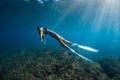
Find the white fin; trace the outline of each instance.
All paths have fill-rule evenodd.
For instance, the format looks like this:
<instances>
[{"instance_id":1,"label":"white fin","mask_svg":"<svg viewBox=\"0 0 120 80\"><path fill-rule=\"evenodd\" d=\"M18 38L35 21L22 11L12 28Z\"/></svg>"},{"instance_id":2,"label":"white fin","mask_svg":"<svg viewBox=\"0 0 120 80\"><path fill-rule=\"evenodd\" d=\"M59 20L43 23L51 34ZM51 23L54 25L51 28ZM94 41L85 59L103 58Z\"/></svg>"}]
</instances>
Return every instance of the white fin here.
<instances>
[{"instance_id":1,"label":"white fin","mask_svg":"<svg viewBox=\"0 0 120 80\"><path fill-rule=\"evenodd\" d=\"M72 48L68 47L69 50L80 57L90 62L95 62L81 55L74 50Z\"/></svg>"},{"instance_id":2,"label":"white fin","mask_svg":"<svg viewBox=\"0 0 120 80\"><path fill-rule=\"evenodd\" d=\"M81 45L74 43L73 42L72 46L78 46L78 47L89 51L96 52L96 54L99 50L89 47Z\"/></svg>"}]
</instances>

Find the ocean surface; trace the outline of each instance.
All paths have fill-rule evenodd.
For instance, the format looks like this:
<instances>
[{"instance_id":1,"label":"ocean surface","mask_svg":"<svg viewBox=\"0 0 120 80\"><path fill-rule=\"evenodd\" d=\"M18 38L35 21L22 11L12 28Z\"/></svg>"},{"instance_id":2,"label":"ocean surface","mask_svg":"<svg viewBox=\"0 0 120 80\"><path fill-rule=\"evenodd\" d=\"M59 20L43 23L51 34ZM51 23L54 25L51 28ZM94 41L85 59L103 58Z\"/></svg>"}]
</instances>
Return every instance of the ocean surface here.
<instances>
[{"instance_id":1,"label":"ocean surface","mask_svg":"<svg viewBox=\"0 0 120 80\"><path fill-rule=\"evenodd\" d=\"M120 0L0 0L0 79L3 80L60 80L120 80L120 56L120 17ZM76 55L62 46L57 40L48 35L45 36L46 44L42 43L39 36L37 29L38 26L42 26L49 29L54 31L66 39L74 43L85 46L93 48L98 50L97 53L82 49L78 49L77 47L73 47L74 50L77 50L77 52L85 57L95 61L95 63L92 63L81 58ZM90 66L88 68L84 66Z\"/></svg>"}]
</instances>

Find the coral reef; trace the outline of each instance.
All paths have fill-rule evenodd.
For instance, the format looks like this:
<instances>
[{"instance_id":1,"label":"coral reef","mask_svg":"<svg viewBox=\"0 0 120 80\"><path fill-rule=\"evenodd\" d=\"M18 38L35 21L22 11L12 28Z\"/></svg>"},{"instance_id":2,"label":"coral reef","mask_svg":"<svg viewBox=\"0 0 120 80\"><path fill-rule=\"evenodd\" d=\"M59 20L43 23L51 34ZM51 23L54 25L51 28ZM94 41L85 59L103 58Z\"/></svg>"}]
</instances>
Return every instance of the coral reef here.
<instances>
[{"instance_id":1,"label":"coral reef","mask_svg":"<svg viewBox=\"0 0 120 80\"><path fill-rule=\"evenodd\" d=\"M120 57L106 57L102 59L98 62L100 63L102 68L103 68L104 72L104 74L105 72L107 76L110 77L111 80L120 80Z\"/></svg>"},{"instance_id":2,"label":"coral reef","mask_svg":"<svg viewBox=\"0 0 120 80\"><path fill-rule=\"evenodd\" d=\"M73 54L67 52L66 50L62 49L53 49L35 50L29 49L27 50L22 50L15 53L12 56L8 57L5 58L0 61L0 79L3 80L110 80L103 71L103 70L99 64L97 63L91 63L84 60L80 58ZM103 68L105 67L103 66L102 66Z\"/></svg>"}]
</instances>

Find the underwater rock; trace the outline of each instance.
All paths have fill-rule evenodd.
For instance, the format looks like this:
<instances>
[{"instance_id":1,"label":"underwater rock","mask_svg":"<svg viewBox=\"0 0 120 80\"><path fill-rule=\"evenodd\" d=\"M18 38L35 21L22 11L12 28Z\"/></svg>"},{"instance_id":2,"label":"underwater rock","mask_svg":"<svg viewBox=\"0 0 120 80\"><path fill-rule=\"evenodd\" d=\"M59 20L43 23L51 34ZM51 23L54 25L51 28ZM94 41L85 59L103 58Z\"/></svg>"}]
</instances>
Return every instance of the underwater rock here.
<instances>
[{"instance_id":1,"label":"underwater rock","mask_svg":"<svg viewBox=\"0 0 120 80\"><path fill-rule=\"evenodd\" d=\"M69 53L64 49L54 49L36 50L31 50L27 49L29 50L20 51L16 53L10 57L5 59L1 61L0 74L1 74L0 79L5 80L108 80L108 77L104 73L100 65L95 63L91 63L84 60L80 58L73 54Z\"/></svg>"}]
</instances>

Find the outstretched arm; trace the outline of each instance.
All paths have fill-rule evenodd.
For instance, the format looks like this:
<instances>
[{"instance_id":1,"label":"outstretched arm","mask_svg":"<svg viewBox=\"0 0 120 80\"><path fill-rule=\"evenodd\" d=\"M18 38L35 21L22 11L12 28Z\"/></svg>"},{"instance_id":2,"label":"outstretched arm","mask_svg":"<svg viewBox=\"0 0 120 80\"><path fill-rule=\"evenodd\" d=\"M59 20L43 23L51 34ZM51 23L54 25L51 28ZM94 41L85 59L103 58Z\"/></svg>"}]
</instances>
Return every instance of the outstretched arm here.
<instances>
[{"instance_id":1,"label":"outstretched arm","mask_svg":"<svg viewBox=\"0 0 120 80\"><path fill-rule=\"evenodd\" d=\"M45 44L45 34L43 28L37 28L38 30L41 42L44 42Z\"/></svg>"}]
</instances>

